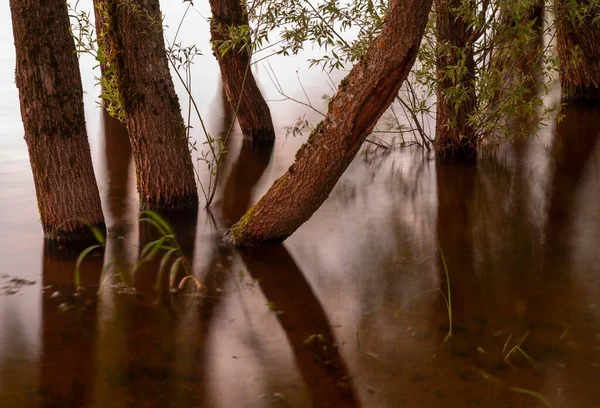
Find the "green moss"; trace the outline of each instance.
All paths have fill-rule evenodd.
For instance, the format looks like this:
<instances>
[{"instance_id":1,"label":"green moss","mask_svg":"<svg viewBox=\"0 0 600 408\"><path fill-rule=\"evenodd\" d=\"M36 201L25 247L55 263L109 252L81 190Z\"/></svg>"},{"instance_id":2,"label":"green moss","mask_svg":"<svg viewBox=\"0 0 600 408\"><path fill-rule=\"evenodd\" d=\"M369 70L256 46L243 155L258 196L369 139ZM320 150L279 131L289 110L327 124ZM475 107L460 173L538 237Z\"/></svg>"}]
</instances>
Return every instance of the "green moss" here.
<instances>
[{"instance_id":1,"label":"green moss","mask_svg":"<svg viewBox=\"0 0 600 408\"><path fill-rule=\"evenodd\" d=\"M247 225L250 221L256 206L254 206L249 209L239 221L231 227L230 232L230 236L235 240L237 240L243 230Z\"/></svg>"},{"instance_id":2,"label":"green moss","mask_svg":"<svg viewBox=\"0 0 600 408\"><path fill-rule=\"evenodd\" d=\"M317 136L319 134L320 134L323 129L325 125L325 120L319 122L315 128L314 128L309 137L307 141L308 144L312 144Z\"/></svg>"},{"instance_id":3,"label":"green moss","mask_svg":"<svg viewBox=\"0 0 600 408\"><path fill-rule=\"evenodd\" d=\"M346 78L342 79L340 85L342 89L342 91L345 91L346 88L349 84L349 80L347 76Z\"/></svg>"},{"instance_id":4,"label":"green moss","mask_svg":"<svg viewBox=\"0 0 600 408\"><path fill-rule=\"evenodd\" d=\"M295 155L295 160L299 160L299 159L302 155L304 151L307 147L307 143L304 143L298 150Z\"/></svg>"}]
</instances>

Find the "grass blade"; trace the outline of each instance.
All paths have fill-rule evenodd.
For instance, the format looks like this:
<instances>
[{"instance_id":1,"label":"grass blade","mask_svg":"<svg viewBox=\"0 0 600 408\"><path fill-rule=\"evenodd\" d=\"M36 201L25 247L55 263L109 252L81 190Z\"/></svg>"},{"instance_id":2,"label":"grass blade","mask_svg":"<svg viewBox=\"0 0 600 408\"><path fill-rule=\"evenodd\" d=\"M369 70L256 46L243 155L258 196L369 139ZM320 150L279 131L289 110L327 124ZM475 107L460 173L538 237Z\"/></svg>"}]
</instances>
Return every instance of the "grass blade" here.
<instances>
[{"instance_id":1,"label":"grass blade","mask_svg":"<svg viewBox=\"0 0 600 408\"><path fill-rule=\"evenodd\" d=\"M451 288L449 274L447 265L441 245L438 240L438 248L442 261L443 267L445 272L447 285L447 297L446 295L447 306L449 325L449 330L444 342L445 343L452 338L453 334L452 315L452 307L451 292Z\"/></svg>"},{"instance_id":2,"label":"grass blade","mask_svg":"<svg viewBox=\"0 0 600 408\"><path fill-rule=\"evenodd\" d=\"M157 212L150 210L145 210L140 213L145 215L155 222L153 223L160 232L164 235L175 235L167 222L166 222L164 218L160 216Z\"/></svg>"},{"instance_id":3,"label":"grass blade","mask_svg":"<svg viewBox=\"0 0 600 408\"><path fill-rule=\"evenodd\" d=\"M541 394L534 391L522 388L516 387L511 387L510 389L511 391L520 393L532 396L536 398L543 403L548 408L552 408L552 406L548 400L547 398L546 398L542 395Z\"/></svg>"},{"instance_id":4,"label":"grass blade","mask_svg":"<svg viewBox=\"0 0 600 408\"><path fill-rule=\"evenodd\" d=\"M80 273L80 268L83 261L86 257L89 254L96 249L105 247L102 245L98 244L89 247L82 251L78 258L77 259L75 270L75 274L74 279L75 287L78 288L81 286Z\"/></svg>"}]
</instances>

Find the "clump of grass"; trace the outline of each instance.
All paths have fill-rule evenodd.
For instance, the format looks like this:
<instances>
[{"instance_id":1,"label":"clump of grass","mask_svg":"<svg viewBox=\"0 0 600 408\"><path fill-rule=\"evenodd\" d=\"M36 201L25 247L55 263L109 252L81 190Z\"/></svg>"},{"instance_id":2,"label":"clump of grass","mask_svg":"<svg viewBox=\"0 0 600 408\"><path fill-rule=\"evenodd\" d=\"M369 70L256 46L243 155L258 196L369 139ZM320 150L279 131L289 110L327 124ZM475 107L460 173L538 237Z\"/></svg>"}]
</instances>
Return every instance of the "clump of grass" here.
<instances>
[{"instance_id":1,"label":"clump of grass","mask_svg":"<svg viewBox=\"0 0 600 408\"><path fill-rule=\"evenodd\" d=\"M142 250L138 261L133 270L136 271L145 263L154 259L157 254L162 253L162 258L159 265L158 275L155 285L155 289L159 294L162 290L162 282L167 269L169 270L170 286L173 287L176 278L180 270L183 270L185 276L180 282L178 286L175 290L180 290L189 279L194 283L197 290L201 289L202 285L192 274L192 268L190 262L185 256L177 240L174 232L167 222L157 212L150 210L145 210L140 213L140 222L145 222L150 224L159 232L159 238L146 244ZM89 226L98 243L87 248L82 251L77 259L75 271L75 286L78 290L81 289L81 266L86 257L94 251L106 247L106 240L102 232L93 226ZM104 264L103 273L114 264L114 259Z\"/></svg>"},{"instance_id":2,"label":"clump of grass","mask_svg":"<svg viewBox=\"0 0 600 408\"><path fill-rule=\"evenodd\" d=\"M160 234L159 238L146 244L141 253L140 258L136 266L136 270L144 263L152 260L158 252L163 252L155 285L155 290L160 293L162 290L162 283L164 275L169 268L169 276L170 286L173 287L176 277L180 270L183 270L185 276L180 283L177 290L182 288L184 283L188 280L194 282L198 291L202 286L198 280L192 274L192 268L189 260L185 257L174 232L164 218L160 216L157 212L150 210L145 210L141 212L142 217L139 221L148 223L155 227ZM173 261L168 269L168 263L173 260Z\"/></svg>"}]
</instances>

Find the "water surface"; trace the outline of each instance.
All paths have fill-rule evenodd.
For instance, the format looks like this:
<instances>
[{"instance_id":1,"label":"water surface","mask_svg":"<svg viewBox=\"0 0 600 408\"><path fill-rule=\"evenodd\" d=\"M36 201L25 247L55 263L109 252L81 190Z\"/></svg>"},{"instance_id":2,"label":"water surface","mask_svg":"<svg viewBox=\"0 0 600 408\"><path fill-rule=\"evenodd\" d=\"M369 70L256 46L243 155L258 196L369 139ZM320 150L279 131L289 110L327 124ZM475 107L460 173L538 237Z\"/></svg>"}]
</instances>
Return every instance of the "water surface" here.
<instances>
[{"instance_id":1,"label":"water surface","mask_svg":"<svg viewBox=\"0 0 600 408\"><path fill-rule=\"evenodd\" d=\"M567 106L564 120L543 130L535 140L504 146L470 164L442 163L419 149L402 149L386 152L363 149L318 212L282 245L238 252L221 244L221 233L244 213L292 163L295 152L306 137L286 137L285 127L306 113L311 121L319 119L295 104L271 101L278 139L273 147L257 147L243 142L237 128L231 138L213 210L168 217L203 289L193 292L190 280L180 292L156 291L157 280L166 288L180 283L158 278L159 258L133 271L141 248L156 237L155 230L138 221L134 174L126 130L95 107L92 74L84 74L89 137L109 231L107 248L84 261L81 277L84 291L76 294L73 274L78 253L44 247L13 78L14 61L8 7L3 5L0 48L0 159L0 231L0 407L187 407L399 407L500 407L545 406L541 400L524 392L536 392L556 407L595 407L600 399L600 256L598 246L600 232L598 150L600 108ZM196 92L212 135L225 133L233 116L222 96L216 63L208 50L195 65L199 76ZM294 70L305 66L300 58L272 63L292 92L299 91ZM182 33L184 39L196 38L207 49L208 30L199 14ZM319 103L325 82L321 76L302 70L310 98ZM439 247L447 264L451 290L452 340L444 342L450 327L446 303L447 281ZM280 98L260 66L255 72L269 100ZM183 9L166 5L167 17L180 15Z\"/></svg>"}]
</instances>

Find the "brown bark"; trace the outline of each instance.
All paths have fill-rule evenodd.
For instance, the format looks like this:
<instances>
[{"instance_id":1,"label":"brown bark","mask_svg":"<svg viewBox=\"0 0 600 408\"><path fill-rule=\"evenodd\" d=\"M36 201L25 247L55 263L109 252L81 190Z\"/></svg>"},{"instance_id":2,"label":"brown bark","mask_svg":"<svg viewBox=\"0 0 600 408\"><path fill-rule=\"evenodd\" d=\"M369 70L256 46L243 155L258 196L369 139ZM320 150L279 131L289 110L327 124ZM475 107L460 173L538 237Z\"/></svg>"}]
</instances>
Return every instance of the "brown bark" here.
<instances>
[{"instance_id":1,"label":"brown bark","mask_svg":"<svg viewBox=\"0 0 600 408\"><path fill-rule=\"evenodd\" d=\"M476 136L475 129L469 121L469 116L475 111L476 101L474 82L475 65L474 60L474 49L470 37L472 30L457 10L463 0L435 0L436 20L437 52L437 81L436 128L436 149L441 156L464 157L473 156L476 152L478 142ZM452 67L464 66L464 71L455 75L448 75L447 70Z\"/></svg>"},{"instance_id":2,"label":"brown bark","mask_svg":"<svg viewBox=\"0 0 600 408\"><path fill-rule=\"evenodd\" d=\"M576 100L600 100L600 22L594 20L600 13L600 7L596 6L587 13L582 21L571 16L573 8L581 10L581 7L590 5L590 0L577 0L574 7L571 1L563 0L555 0L556 41L560 72L559 76L561 85L563 99Z\"/></svg>"},{"instance_id":3,"label":"brown bark","mask_svg":"<svg viewBox=\"0 0 600 408\"><path fill-rule=\"evenodd\" d=\"M37 197L42 226L46 237L52 240L89 242L94 240L88 225L94 225L103 230L104 221L97 184L94 174L86 129L80 73L74 42L69 33L69 21L66 3L60 0L47 0L41 3L35 0L11 0L10 4L16 52L16 83L19 90L21 111Z\"/></svg>"},{"instance_id":4,"label":"brown bark","mask_svg":"<svg viewBox=\"0 0 600 408\"><path fill-rule=\"evenodd\" d=\"M161 14L158 0L94 0L97 30L106 50L108 75L114 76L114 84L120 96L119 102L125 114L125 122L130 138L135 165L141 207L145 209L172 209L197 207L198 199L192 162L185 133L185 126L181 115L179 102L173 86L164 45Z\"/></svg>"},{"instance_id":5,"label":"brown bark","mask_svg":"<svg viewBox=\"0 0 600 408\"><path fill-rule=\"evenodd\" d=\"M267 243L283 241L312 216L327 198L337 181L356 155L367 135L371 132L377 121L391 103L414 63L420 44L431 6L432 0L392 0L387 11L381 33L361 59L342 82L336 95L332 99L326 119L320 123L297 153L295 162L283 176L279 178L255 206L248 211L244 217L227 232L227 239L236 246L257 246Z\"/></svg>"},{"instance_id":6,"label":"brown bark","mask_svg":"<svg viewBox=\"0 0 600 408\"><path fill-rule=\"evenodd\" d=\"M243 134L247 138L257 141L265 141L274 140L275 134L269 108L257 84L249 66L251 56L247 49L240 45L222 55L219 49L219 42L227 40L229 27L247 26L249 23L244 1L236 0L210 0L212 14L211 27L211 39L214 49L214 53L219 63L223 84L227 98L233 110L237 112L237 118Z\"/></svg>"}]
</instances>

